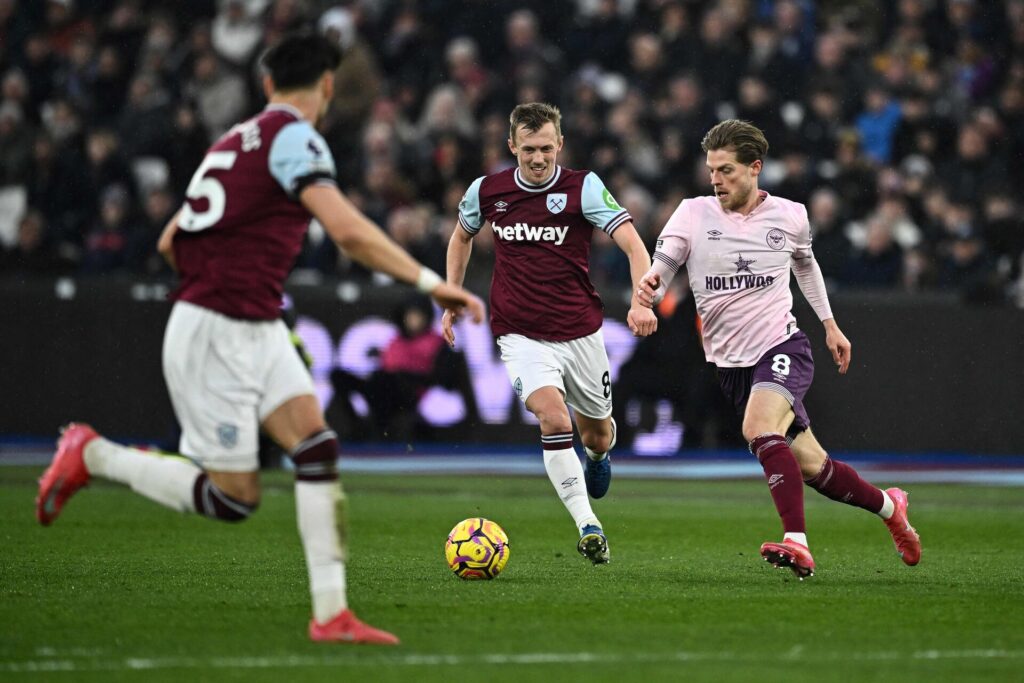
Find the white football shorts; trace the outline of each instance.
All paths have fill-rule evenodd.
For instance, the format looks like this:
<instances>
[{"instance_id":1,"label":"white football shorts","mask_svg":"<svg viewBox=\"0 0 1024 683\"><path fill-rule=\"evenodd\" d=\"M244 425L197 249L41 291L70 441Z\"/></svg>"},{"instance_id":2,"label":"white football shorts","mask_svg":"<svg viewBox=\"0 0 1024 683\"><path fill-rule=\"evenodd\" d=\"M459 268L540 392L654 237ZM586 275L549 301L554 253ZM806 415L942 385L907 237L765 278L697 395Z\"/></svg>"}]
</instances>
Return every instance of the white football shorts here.
<instances>
[{"instance_id":1,"label":"white football shorts","mask_svg":"<svg viewBox=\"0 0 1024 683\"><path fill-rule=\"evenodd\" d=\"M238 320L190 303L179 301L174 304L166 329L163 347L163 368L173 407L181 427L180 452L211 471L246 472L258 470L259 425L273 411L292 397L315 394L312 379L291 341L287 327L281 320L267 321Z\"/></svg>"},{"instance_id":2,"label":"white football shorts","mask_svg":"<svg viewBox=\"0 0 1024 683\"><path fill-rule=\"evenodd\" d=\"M584 416L596 419L602 419L611 415L612 409L610 370L602 332L598 331L588 336L564 342L534 340L518 334L501 335L497 340L506 369L515 392L524 403L535 390L545 386L554 386L561 391L567 404Z\"/></svg>"}]
</instances>

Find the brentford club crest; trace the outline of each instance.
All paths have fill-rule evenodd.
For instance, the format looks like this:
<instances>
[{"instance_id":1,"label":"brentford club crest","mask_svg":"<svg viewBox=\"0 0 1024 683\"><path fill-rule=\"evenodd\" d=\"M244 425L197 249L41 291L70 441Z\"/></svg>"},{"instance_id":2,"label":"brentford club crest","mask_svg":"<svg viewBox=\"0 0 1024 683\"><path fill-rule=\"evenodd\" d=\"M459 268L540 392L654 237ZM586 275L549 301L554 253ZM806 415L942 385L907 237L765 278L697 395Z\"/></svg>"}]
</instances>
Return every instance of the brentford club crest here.
<instances>
[{"instance_id":1,"label":"brentford club crest","mask_svg":"<svg viewBox=\"0 0 1024 683\"><path fill-rule=\"evenodd\" d=\"M566 208L567 200L567 195L564 193L553 193L547 195L546 204L549 211L554 214L560 213Z\"/></svg>"}]
</instances>

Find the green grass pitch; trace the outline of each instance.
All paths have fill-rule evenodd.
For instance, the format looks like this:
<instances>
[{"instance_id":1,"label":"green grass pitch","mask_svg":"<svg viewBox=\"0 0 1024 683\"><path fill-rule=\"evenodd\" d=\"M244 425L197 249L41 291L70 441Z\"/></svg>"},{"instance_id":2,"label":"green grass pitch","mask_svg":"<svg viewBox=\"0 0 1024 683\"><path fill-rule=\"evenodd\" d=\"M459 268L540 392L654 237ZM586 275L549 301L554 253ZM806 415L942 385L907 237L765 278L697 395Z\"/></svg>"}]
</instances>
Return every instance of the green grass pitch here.
<instances>
[{"instance_id":1,"label":"green grass pitch","mask_svg":"<svg viewBox=\"0 0 1024 683\"><path fill-rule=\"evenodd\" d=\"M1024 681L1024 493L1020 488L909 485L912 520L924 538L923 560L917 568L903 567L880 520L865 512L807 493L808 531L819 573L804 583L766 565L757 554L760 543L779 536L777 519L763 483L616 480L608 497L594 505L611 539L612 564L594 568L576 553L573 525L544 478L346 475L351 511L350 602L362 618L402 637L400 648L311 644L304 635L309 612L305 570L295 525L290 476L281 472L267 475L263 503L253 520L233 526L170 512L112 484L96 483L73 499L53 528L36 525L32 505L39 468L0 467L0 680L75 681L517 681L883 681ZM491 582L462 582L449 572L443 560L444 538L454 523L472 515L497 520L510 535L511 558L504 574Z\"/></svg>"}]
</instances>

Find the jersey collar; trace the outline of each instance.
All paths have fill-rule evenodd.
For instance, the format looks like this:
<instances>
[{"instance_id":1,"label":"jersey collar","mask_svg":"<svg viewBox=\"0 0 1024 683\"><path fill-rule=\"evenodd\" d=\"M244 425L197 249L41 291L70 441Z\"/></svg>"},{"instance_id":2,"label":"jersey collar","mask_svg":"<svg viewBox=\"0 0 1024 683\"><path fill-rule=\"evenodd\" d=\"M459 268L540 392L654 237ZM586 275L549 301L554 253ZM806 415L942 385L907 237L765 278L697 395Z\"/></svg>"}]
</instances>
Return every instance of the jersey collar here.
<instances>
[{"instance_id":1,"label":"jersey collar","mask_svg":"<svg viewBox=\"0 0 1024 683\"><path fill-rule=\"evenodd\" d=\"M541 185L530 184L521 177L520 170L517 166L514 172L514 178L515 182L520 189L530 192L540 192L548 190L555 186L560 178L561 166L556 165L556 168L550 179Z\"/></svg>"}]
</instances>

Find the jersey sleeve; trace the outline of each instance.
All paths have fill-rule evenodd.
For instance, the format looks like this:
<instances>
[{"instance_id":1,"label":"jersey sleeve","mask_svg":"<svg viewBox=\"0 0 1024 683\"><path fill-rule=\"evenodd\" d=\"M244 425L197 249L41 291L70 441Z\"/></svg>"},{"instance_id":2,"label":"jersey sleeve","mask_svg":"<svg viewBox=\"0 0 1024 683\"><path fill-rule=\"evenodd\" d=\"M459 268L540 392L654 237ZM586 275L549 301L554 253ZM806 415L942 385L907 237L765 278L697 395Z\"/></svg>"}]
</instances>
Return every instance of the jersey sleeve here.
<instances>
[{"instance_id":1,"label":"jersey sleeve","mask_svg":"<svg viewBox=\"0 0 1024 683\"><path fill-rule=\"evenodd\" d=\"M795 240L792 257L793 261L811 258L813 260L812 245L812 238L810 232L809 220L806 208L803 204L795 204L794 218L797 227Z\"/></svg>"},{"instance_id":2,"label":"jersey sleeve","mask_svg":"<svg viewBox=\"0 0 1024 683\"><path fill-rule=\"evenodd\" d=\"M657 240L653 260L660 262L669 268L675 274L686 262L689 256L690 245L691 215L689 200L683 200L674 212L666 224Z\"/></svg>"},{"instance_id":3,"label":"jersey sleeve","mask_svg":"<svg viewBox=\"0 0 1024 683\"><path fill-rule=\"evenodd\" d=\"M593 225L609 235L613 234L616 229L624 223L632 220L631 215L617 203L598 176L591 171L584 179L581 192L581 208L586 219Z\"/></svg>"},{"instance_id":4,"label":"jersey sleeve","mask_svg":"<svg viewBox=\"0 0 1024 683\"><path fill-rule=\"evenodd\" d=\"M466 232L472 235L476 235L485 223L485 219L482 213L479 193L484 177L479 177L472 183L466 191L459 205L459 224Z\"/></svg>"},{"instance_id":5,"label":"jersey sleeve","mask_svg":"<svg viewBox=\"0 0 1024 683\"><path fill-rule=\"evenodd\" d=\"M280 129L275 137L270 149L268 162L270 173L290 197L297 198L304 188L315 183L327 183L335 186L336 167L327 144L308 121L298 121L289 124Z\"/></svg>"}]
</instances>

